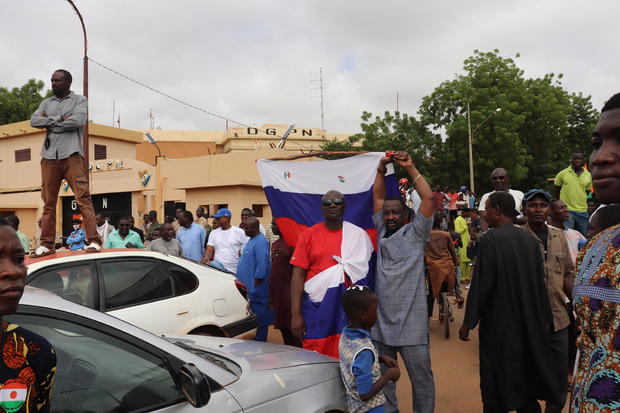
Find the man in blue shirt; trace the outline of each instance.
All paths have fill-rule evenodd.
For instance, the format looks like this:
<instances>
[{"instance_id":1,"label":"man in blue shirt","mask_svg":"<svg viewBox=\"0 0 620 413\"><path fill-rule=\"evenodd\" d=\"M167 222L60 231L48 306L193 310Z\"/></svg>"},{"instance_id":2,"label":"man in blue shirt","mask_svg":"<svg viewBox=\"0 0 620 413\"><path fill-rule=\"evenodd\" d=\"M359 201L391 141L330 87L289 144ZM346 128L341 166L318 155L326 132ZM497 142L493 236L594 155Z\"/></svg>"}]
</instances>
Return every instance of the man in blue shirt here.
<instances>
[{"instance_id":1,"label":"man in blue shirt","mask_svg":"<svg viewBox=\"0 0 620 413\"><path fill-rule=\"evenodd\" d=\"M260 225L258 220L254 217L248 217L242 225L246 236L250 238L244 247L237 269L237 278L245 284L249 290L249 296L251 309L258 317L258 324L256 338L257 341L266 341L267 338L268 326L273 323L274 316L269 306L269 284L268 277L271 271L270 250L269 242L266 238L260 231Z\"/></svg>"},{"instance_id":2,"label":"man in blue shirt","mask_svg":"<svg viewBox=\"0 0 620 413\"><path fill-rule=\"evenodd\" d=\"M183 257L199 263L202 258L204 253L206 235L205 229L200 225L193 222L193 214L189 211L180 211L178 215L178 222L180 226L176 234L177 239L181 245Z\"/></svg>"}]
</instances>

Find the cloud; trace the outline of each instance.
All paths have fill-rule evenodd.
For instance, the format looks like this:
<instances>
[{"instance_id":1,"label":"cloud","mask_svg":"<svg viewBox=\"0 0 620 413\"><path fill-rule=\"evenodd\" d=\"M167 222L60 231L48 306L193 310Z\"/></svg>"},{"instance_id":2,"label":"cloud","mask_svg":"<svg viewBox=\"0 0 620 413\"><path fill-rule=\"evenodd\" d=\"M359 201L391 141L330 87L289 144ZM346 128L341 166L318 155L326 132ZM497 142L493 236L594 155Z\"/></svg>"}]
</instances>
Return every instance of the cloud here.
<instances>
[{"instance_id":1,"label":"cloud","mask_svg":"<svg viewBox=\"0 0 620 413\"><path fill-rule=\"evenodd\" d=\"M323 68L326 128L333 132L358 132L363 109L378 114L395 109L397 91L402 112L415 113L423 96L427 95L442 81L453 78L472 51L499 48L504 56L522 55L516 62L532 77L551 72L564 74L563 83L567 90L592 95L596 108L617 91L620 57L606 46L617 36L615 28L620 4L614 0L586 3L576 0L498 2L486 0L472 2L436 1L305 0L293 1L230 0L225 2L142 0L75 0L87 24L90 58L189 103L247 124L290 123L306 127L320 127L319 101L312 98L316 70ZM30 78L48 80L54 68L66 68L74 74L74 91L82 92L82 36L79 22L68 3L62 1L28 0L3 3L0 19L1 86L20 86ZM224 129L225 121L175 102L91 63L89 82L91 118L97 123L112 124L112 101L121 112L121 127L144 128L149 126L148 112L152 107L156 125L166 129Z\"/></svg>"}]
</instances>

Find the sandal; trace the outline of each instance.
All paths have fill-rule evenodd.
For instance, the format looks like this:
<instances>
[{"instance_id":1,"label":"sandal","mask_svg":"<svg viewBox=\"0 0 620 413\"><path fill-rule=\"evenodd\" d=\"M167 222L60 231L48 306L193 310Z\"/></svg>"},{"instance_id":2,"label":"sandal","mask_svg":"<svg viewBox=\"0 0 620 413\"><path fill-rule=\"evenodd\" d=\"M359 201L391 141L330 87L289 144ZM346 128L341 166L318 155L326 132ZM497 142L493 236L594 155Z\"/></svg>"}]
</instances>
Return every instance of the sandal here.
<instances>
[{"instance_id":1,"label":"sandal","mask_svg":"<svg viewBox=\"0 0 620 413\"><path fill-rule=\"evenodd\" d=\"M54 249L50 249L44 246L39 246L36 250L31 253L30 252L30 257L34 258L38 258L50 255L55 254L55 250Z\"/></svg>"},{"instance_id":2,"label":"sandal","mask_svg":"<svg viewBox=\"0 0 620 413\"><path fill-rule=\"evenodd\" d=\"M102 246L99 244L92 242L84 247L85 251L88 253L92 253L99 252L102 250Z\"/></svg>"}]
</instances>

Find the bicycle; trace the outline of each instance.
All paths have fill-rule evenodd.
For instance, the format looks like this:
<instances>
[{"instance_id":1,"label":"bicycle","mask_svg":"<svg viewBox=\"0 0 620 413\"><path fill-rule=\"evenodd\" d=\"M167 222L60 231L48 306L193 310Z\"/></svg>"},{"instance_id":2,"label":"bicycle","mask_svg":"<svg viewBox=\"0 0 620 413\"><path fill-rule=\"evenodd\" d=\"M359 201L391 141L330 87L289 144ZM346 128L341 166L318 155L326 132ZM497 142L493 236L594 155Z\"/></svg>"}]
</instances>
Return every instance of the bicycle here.
<instances>
[{"instance_id":1,"label":"bicycle","mask_svg":"<svg viewBox=\"0 0 620 413\"><path fill-rule=\"evenodd\" d=\"M454 321L454 317L448 294L445 282L442 288L439 299L439 318L440 324L444 325L444 334L446 339L450 339L450 323Z\"/></svg>"}]
</instances>

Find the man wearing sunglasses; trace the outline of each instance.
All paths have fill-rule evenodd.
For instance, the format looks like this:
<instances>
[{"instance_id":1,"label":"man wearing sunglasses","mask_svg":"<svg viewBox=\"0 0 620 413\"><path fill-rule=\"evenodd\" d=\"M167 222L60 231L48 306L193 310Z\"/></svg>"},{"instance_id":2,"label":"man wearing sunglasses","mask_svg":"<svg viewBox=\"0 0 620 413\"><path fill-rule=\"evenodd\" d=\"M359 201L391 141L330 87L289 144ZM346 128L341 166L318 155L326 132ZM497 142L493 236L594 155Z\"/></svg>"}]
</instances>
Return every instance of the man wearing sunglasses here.
<instances>
[{"instance_id":1,"label":"man wearing sunglasses","mask_svg":"<svg viewBox=\"0 0 620 413\"><path fill-rule=\"evenodd\" d=\"M370 259L374 250L370 237L363 229L349 222L344 222L344 216L346 203L343 194L331 189L321 198L321 209L324 221L305 230L300 237L290 262L293 266L291 282L291 329L294 336L302 342L303 348L315 351L335 358L339 358L338 349L340 334L346 323L346 319L341 303L344 288L357 283L364 283L368 274Z\"/></svg>"},{"instance_id":2,"label":"man wearing sunglasses","mask_svg":"<svg viewBox=\"0 0 620 413\"><path fill-rule=\"evenodd\" d=\"M525 223L522 215L518 208L522 205L523 196L524 196L523 192L513 189L509 189L510 185L510 179L507 171L503 168L495 168L491 174L491 180L494 190L483 195L479 203L480 221L480 226L482 231L485 232L488 230L488 224L485 218L486 213L485 210L485 203L491 193L498 191L505 192L509 192L514 199L517 210L517 214L516 223L521 225Z\"/></svg>"},{"instance_id":3,"label":"man wearing sunglasses","mask_svg":"<svg viewBox=\"0 0 620 413\"><path fill-rule=\"evenodd\" d=\"M408 152L388 152L390 156L382 158L378 166L373 191L373 221L377 230L377 269L375 277L375 289L378 299L378 319L370 334L379 353L396 359L398 352L403 359L412 383L412 389L414 404L412 412L434 412L435 391L430 359L428 335L428 313L426 297L424 259L426 244L432 230L435 208L432 191L426 180L416 168ZM413 186L421 198L421 204L414 217L407 224L408 210L399 198L392 199L386 198L384 178L390 163L397 163L410 177ZM386 412L398 412L395 383L390 383L384 387Z\"/></svg>"}]
</instances>

